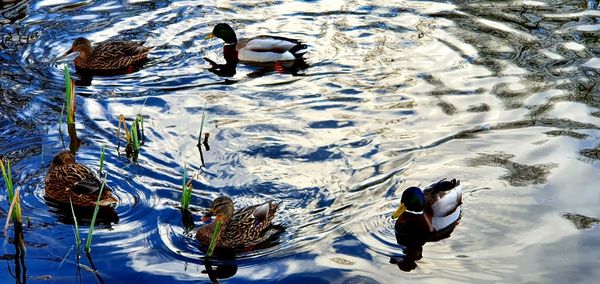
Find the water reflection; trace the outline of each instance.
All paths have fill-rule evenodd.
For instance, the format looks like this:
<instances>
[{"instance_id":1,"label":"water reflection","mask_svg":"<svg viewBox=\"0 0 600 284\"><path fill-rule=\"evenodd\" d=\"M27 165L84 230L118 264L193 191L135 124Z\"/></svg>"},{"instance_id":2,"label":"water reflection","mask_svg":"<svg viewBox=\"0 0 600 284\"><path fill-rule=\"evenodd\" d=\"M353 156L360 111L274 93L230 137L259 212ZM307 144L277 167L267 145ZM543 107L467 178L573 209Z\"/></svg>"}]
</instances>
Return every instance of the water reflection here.
<instances>
[{"instance_id":1,"label":"water reflection","mask_svg":"<svg viewBox=\"0 0 600 284\"><path fill-rule=\"evenodd\" d=\"M396 231L396 239L398 244L403 247L403 252L404 256L400 257L390 257L390 263L397 265L400 270L407 272L411 271L417 268L417 264L416 261L421 260L423 256L423 246L428 242L437 242L450 237L456 226L458 225L459 221L457 221L444 229L437 232L426 239L422 240L416 240L411 237Z\"/></svg>"},{"instance_id":2,"label":"water reflection","mask_svg":"<svg viewBox=\"0 0 600 284\"><path fill-rule=\"evenodd\" d=\"M235 260L235 255L232 251L232 253L228 255L220 254L220 259L217 261L211 260L208 258L203 259L205 268L202 272L208 275L209 279L214 283L219 283L219 279L225 279L233 277L237 272L238 266Z\"/></svg>"},{"instance_id":3,"label":"water reflection","mask_svg":"<svg viewBox=\"0 0 600 284\"><path fill-rule=\"evenodd\" d=\"M16 280L15 284L25 284L27 281L27 270L25 262L25 256L26 252L22 223L18 222L13 223L14 233L13 243L15 248L14 261L14 271L12 271L10 265L8 265L8 273Z\"/></svg>"},{"instance_id":4,"label":"water reflection","mask_svg":"<svg viewBox=\"0 0 600 284\"><path fill-rule=\"evenodd\" d=\"M58 203L51 199L45 198L46 203L49 208L49 212L55 215L58 221L64 224L73 225L74 223L73 214L71 210L70 204L66 204ZM119 223L119 217L114 207L100 206L96 218L96 224L102 225L106 228L111 228L112 225ZM79 225L90 225L94 212L94 207L83 207L74 205L73 209Z\"/></svg>"},{"instance_id":5,"label":"water reflection","mask_svg":"<svg viewBox=\"0 0 600 284\"><path fill-rule=\"evenodd\" d=\"M28 275L50 274L54 280L73 276L73 262L54 270L72 243L72 228L59 222L42 198L44 167L61 146L57 131L64 94L62 71L47 61L63 52L73 30L93 39L147 40L154 48L152 60L136 73L108 77L97 76L80 90L78 136L85 139L78 151L82 159L96 157L102 143L115 150L118 113L133 113L150 97L144 111L150 118L144 155L137 165L117 156L107 161L120 200L129 205L116 207L120 222L94 236L95 265L106 275L123 275L123 279L165 283L207 280L202 251L179 219L180 164L200 164L195 140L204 103L208 101L206 127L211 134L211 152L204 151L205 167L192 166L205 174L196 183L192 207L205 208L218 195L231 195L248 205L270 197L291 204L278 218L287 229L274 247L236 254L237 272L231 282L321 281L434 282L594 282L593 266L597 263L597 227L578 230L561 211L598 216L598 144L600 117L598 95L598 14L596 1L452 1L404 1L392 4L385 1L300 1L201 3L194 1L112 1L31 0L2 10L0 62L0 153L15 161L16 179L23 187L24 209L44 234L27 234L40 247L28 247ZM435 178L454 175L475 184L466 195L464 216L452 237L407 251L418 264L418 278L387 263L399 248L386 212L389 201L395 198L394 185ZM227 60L221 43L202 39L216 23L228 19L251 35L282 31L311 43L309 76L264 76L256 80L245 74L271 74L275 71ZM332 254L352 262L330 263ZM573 217L587 226L589 219ZM7 196L0 190L0 201Z\"/></svg>"}]
</instances>

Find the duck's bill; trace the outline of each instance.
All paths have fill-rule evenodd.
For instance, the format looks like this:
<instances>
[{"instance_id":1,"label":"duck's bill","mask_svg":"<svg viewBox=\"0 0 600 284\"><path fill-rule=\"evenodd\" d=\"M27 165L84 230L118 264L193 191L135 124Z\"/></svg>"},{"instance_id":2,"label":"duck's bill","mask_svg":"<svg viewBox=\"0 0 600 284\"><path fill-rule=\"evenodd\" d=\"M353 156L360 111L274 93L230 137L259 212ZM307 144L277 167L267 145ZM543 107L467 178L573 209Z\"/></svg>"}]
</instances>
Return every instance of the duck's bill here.
<instances>
[{"instance_id":1,"label":"duck's bill","mask_svg":"<svg viewBox=\"0 0 600 284\"><path fill-rule=\"evenodd\" d=\"M392 218L396 219L397 218L401 216L402 214L406 209L405 205L403 204L401 204L397 210L392 214Z\"/></svg>"},{"instance_id":2,"label":"duck's bill","mask_svg":"<svg viewBox=\"0 0 600 284\"><path fill-rule=\"evenodd\" d=\"M208 248L206 256L209 257L211 256L213 252L216 245L218 239L220 235L222 222L220 216L217 216L216 220L216 224L215 229Z\"/></svg>"},{"instance_id":3,"label":"duck's bill","mask_svg":"<svg viewBox=\"0 0 600 284\"><path fill-rule=\"evenodd\" d=\"M206 40L214 38L216 36L212 33L208 34L204 39Z\"/></svg>"},{"instance_id":4,"label":"duck's bill","mask_svg":"<svg viewBox=\"0 0 600 284\"><path fill-rule=\"evenodd\" d=\"M76 52L76 48L75 47L71 47L69 50L64 53L61 57L64 57L74 52L75 50Z\"/></svg>"},{"instance_id":5,"label":"duck's bill","mask_svg":"<svg viewBox=\"0 0 600 284\"><path fill-rule=\"evenodd\" d=\"M202 216L201 220L202 222L206 222L210 221L210 220L212 217L214 213L213 214L212 208L211 210L207 212Z\"/></svg>"}]
</instances>

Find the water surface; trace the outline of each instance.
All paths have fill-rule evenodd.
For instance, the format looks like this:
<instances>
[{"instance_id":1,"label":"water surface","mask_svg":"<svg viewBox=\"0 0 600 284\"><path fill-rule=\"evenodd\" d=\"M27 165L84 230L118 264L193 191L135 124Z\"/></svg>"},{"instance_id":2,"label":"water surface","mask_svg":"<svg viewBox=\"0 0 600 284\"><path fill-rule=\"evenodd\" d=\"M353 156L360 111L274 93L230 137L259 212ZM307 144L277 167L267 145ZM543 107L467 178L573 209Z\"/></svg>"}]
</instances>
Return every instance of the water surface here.
<instances>
[{"instance_id":1,"label":"water surface","mask_svg":"<svg viewBox=\"0 0 600 284\"><path fill-rule=\"evenodd\" d=\"M230 195L240 207L269 200L282 201L284 207L274 221L287 229L268 246L237 254L235 260L216 261L228 282L395 283L405 281L429 283L504 282L594 282L598 277L600 235L598 224L600 195L599 152L600 99L598 89L600 12L595 1L465 1L443 2L405 1L56 1L44 0L1 5L0 20L0 153L12 161L15 182L22 191L23 212L32 222L24 228L26 281L47 283L100 282L209 282L202 251L183 225L179 205L183 165L200 174L194 183L193 207L195 224L200 225L200 212L218 195ZM54 62L81 35L95 42L120 39L141 40L154 47L149 62L140 72L112 77L96 77L77 89L77 133L82 142L77 160L96 168L102 144L107 148L106 169L118 200L118 223L95 229L92 256L98 274L76 267L73 230L43 199L43 180L53 155L69 146L67 130L59 124L64 93L63 64ZM394 237L391 215L405 187L428 184L445 176L460 179L465 189L462 219L450 238L425 245L417 268L407 273L388 261L404 254ZM221 41L203 39L218 22L230 22L240 37L271 33L300 39L312 46L306 57L310 67L293 74L283 74L239 64L233 77L222 77L207 71L210 66L203 56L224 64ZM136 165L117 153L118 114L133 118L140 110L145 118L146 141ZM6 264L1 282L12 283L15 267L12 229L2 251ZM205 104L210 150L203 153L206 167L202 167L196 143ZM5 191L0 191L0 214L3 220L9 207Z\"/></svg>"}]
</instances>

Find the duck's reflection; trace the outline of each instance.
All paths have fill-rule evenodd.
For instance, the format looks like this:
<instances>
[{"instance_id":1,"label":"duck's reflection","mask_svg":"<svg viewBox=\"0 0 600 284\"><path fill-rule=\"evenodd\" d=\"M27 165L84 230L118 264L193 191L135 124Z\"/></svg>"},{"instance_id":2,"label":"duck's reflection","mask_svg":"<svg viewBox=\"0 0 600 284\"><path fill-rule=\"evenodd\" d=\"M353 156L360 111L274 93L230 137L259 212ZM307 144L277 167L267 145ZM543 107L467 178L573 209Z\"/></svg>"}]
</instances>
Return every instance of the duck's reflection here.
<instances>
[{"instance_id":1,"label":"duck's reflection","mask_svg":"<svg viewBox=\"0 0 600 284\"><path fill-rule=\"evenodd\" d=\"M27 278L26 273L27 269L25 263L25 244L23 236L23 230L22 223L18 222L14 222L14 236L13 240L15 248L14 261L15 266L14 269L14 275L12 271L8 265L9 273L16 281L16 284L26 283Z\"/></svg>"},{"instance_id":2,"label":"duck's reflection","mask_svg":"<svg viewBox=\"0 0 600 284\"><path fill-rule=\"evenodd\" d=\"M49 198L45 197L45 202L49 207L49 211L57 217L58 221L64 224L73 225L74 223L73 214L71 210L70 204L59 203ZM119 222L119 218L117 213L113 207L109 206L100 206L96 218L96 224L106 226L110 226ZM94 211L94 207L83 207L74 205L73 210L77 219L78 225L90 225Z\"/></svg>"},{"instance_id":3,"label":"duck's reflection","mask_svg":"<svg viewBox=\"0 0 600 284\"><path fill-rule=\"evenodd\" d=\"M404 234L400 232L396 232L396 239L399 245L403 247L404 256L400 257L391 257L390 263L397 265L400 270L407 272L414 270L417 266L416 261L422 259L423 247L426 242L436 242L448 238L459 223L457 220L456 222L442 230L437 232L424 240L417 238L413 235Z\"/></svg>"},{"instance_id":4,"label":"duck's reflection","mask_svg":"<svg viewBox=\"0 0 600 284\"><path fill-rule=\"evenodd\" d=\"M231 251L227 254L220 253L219 260L212 260L208 258L204 258L204 263L205 269L201 272L208 275L210 280L214 283L218 283L220 279L225 279L233 277L237 272L238 266L235 260L235 254Z\"/></svg>"},{"instance_id":5,"label":"duck's reflection","mask_svg":"<svg viewBox=\"0 0 600 284\"><path fill-rule=\"evenodd\" d=\"M96 70L92 71L84 69L79 68L75 67L77 77L73 78L75 83L75 85L84 87L91 86L93 80L95 76L107 76L105 77L124 75L134 73L142 69L144 65L149 61L147 60L134 65L128 66L127 68L115 70Z\"/></svg>"}]
</instances>

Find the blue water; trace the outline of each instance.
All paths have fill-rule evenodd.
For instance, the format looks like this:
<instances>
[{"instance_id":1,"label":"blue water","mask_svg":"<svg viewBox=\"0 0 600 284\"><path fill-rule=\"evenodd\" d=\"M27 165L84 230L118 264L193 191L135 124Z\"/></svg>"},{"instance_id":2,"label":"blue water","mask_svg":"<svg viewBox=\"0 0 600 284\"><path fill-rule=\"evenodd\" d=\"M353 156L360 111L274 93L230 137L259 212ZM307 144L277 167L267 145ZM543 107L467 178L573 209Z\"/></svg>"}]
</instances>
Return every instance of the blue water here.
<instances>
[{"instance_id":1,"label":"blue water","mask_svg":"<svg viewBox=\"0 0 600 284\"><path fill-rule=\"evenodd\" d=\"M22 263L16 260L12 226L2 247L2 283L15 283L15 267L21 267L21 282L40 283L137 283L210 282L203 251L183 223L180 205L183 168L196 175L191 209L196 227L201 226L200 216L216 196L231 195L238 208L270 200L284 203L274 222L286 229L260 248L213 261L210 275L231 283L395 283L404 282L467 283L512 282L593 283L598 276L600 197L598 172L600 115L598 38L600 13L595 1L471 1L437 2L415 1L76 1L44 0L0 4L0 153L12 162L15 185L22 191L22 213L31 220L24 230L26 253ZM136 73L109 77L82 78L68 65L80 85L77 89L76 130L82 144L76 153L79 162L98 169L100 150L105 145L108 183L120 201L115 210L119 221L99 224L95 229L90 261L84 254L77 264L73 228L65 212L58 212L44 201L44 178L53 155L70 146L66 126L59 123L64 98L63 61L56 60L81 35L95 42L120 39L144 41L154 48L145 67ZM391 257L404 257L403 247L396 243L391 216L405 187L428 184L445 176L460 179L465 189L462 219L449 238L426 244L416 267L408 273L389 263ZM230 78L211 73L204 56L224 65L221 40L203 40L215 24L228 21L241 37L267 33L295 38L310 45L306 69L281 74L271 70L239 64ZM146 139L136 164L127 159L116 135L121 113L131 121L140 111L144 118ZM210 151L203 150L204 168L196 145L204 108L206 115L204 131L209 133ZM4 222L9 206L3 185L0 181L0 219ZM84 238L89 226L79 227Z\"/></svg>"}]
</instances>

